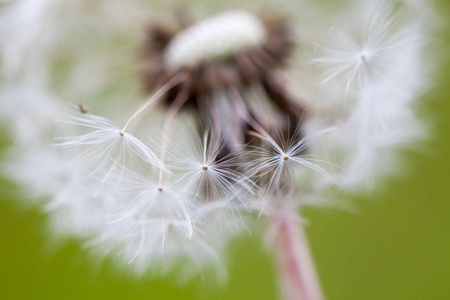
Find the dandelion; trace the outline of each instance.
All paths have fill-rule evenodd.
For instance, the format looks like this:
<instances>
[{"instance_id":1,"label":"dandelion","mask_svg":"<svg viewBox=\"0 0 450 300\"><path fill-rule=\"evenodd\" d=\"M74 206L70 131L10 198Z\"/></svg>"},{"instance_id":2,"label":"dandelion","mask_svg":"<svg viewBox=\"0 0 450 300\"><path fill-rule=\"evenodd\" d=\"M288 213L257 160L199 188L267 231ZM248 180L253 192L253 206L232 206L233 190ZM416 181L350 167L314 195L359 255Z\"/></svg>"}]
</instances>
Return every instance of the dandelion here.
<instances>
[{"instance_id":1,"label":"dandelion","mask_svg":"<svg viewBox=\"0 0 450 300\"><path fill-rule=\"evenodd\" d=\"M162 1L136 1L124 3L113 1L91 1L19 0L7 4L0 16L6 35L0 38L2 86L0 111L14 141L5 158L6 174L27 186L30 196L44 196L48 201L42 207L48 215L50 230L62 236L81 238L88 249L102 258L111 256L138 276L151 272L162 276L181 263L183 276L194 276L212 266L221 281L224 277L224 256L227 245L232 238L250 230L250 224L266 225L266 239L277 263L281 290L285 299L324 300L298 209L304 205L316 205L329 200L324 196L331 189L368 188L379 177L396 169L395 148L421 136L421 126L414 113L413 104L425 90L429 68L422 54L431 25L423 14L431 15L432 11L423 1L347 1L330 16L314 1L244 1L240 4L211 1L181 1L173 7ZM81 103L68 117L66 102Z\"/></svg>"}]
</instances>

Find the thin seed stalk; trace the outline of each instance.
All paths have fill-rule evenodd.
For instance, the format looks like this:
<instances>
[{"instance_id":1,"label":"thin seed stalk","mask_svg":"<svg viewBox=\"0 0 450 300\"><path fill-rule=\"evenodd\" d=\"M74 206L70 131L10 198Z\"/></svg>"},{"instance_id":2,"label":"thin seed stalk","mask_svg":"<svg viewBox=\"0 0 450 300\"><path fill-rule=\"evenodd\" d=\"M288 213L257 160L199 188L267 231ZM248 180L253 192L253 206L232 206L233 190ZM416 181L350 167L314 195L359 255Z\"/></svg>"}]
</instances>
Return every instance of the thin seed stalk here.
<instances>
[{"instance_id":1,"label":"thin seed stalk","mask_svg":"<svg viewBox=\"0 0 450 300\"><path fill-rule=\"evenodd\" d=\"M272 243L279 279L279 284L284 300L323 300L325 299L321 290L316 272L303 227L299 222L295 212L282 210L271 219L273 232Z\"/></svg>"}]
</instances>

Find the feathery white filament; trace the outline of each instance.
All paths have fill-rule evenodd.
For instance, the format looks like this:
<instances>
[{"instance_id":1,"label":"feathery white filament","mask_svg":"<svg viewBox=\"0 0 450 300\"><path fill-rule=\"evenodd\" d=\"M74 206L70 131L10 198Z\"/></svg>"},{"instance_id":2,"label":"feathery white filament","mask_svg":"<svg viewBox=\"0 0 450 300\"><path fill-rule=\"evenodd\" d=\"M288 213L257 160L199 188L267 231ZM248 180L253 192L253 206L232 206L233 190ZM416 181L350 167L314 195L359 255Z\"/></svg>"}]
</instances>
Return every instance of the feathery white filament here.
<instances>
[{"instance_id":1,"label":"feathery white filament","mask_svg":"<svg viewBox=\"0 0 450 300\"><path fill-rule=\"evenodd\" d=\"M90 114L84 114L83 117L72 116L66 119L58 119L63 123L91 128L95 130L81 136L65 138L67 141L56 145L63 148L70 147L85 146L88 148L80 154L75 160L75 162L80 162L82 167L94 168L90 175L94 175L99 172L103 173L106 167L106 176L110 176L117 166L123 168L127 156L127 152L141 159L142 161L159 168L164 168L164 166L150 148L137 138L129 133L125 132L112 122L104 118Z\"/></svg>"},{"instance_id":2,"label":"feathery white filament","mask_svg":"<svg viewBox=\"0 0 450 300\"><path fill-rule=\"evenodd\" d=\"M329 174L325 170L315 163L320 160L311 159L304 157L300 157L303 151L308 148L315 139L325 133L330 131L332 129L324 129L313 133L303 138L299 141L289 140L281 145L276 143L274 140L266 138L265 136L257 133L252 133L266 143L269 147L269 149L256 147L255 153L257 153L259 157L251 162L251 167L250 174L261 178L267 175L270 177L268 181L265 185L265 189L264 194L270 194L278 189L282 185L284 180L292 180L290 174L290 170L295 167L301 167L308 168L316 172L328 180L332 182L333 180Z\"/></svg>"},{"instance_id":3,"label":"feathery white filament","mask_svg":"<svg viewBox=\"0 0 450 300\"><path fill-rule=\"evenodd\" d=\"M363 6L363 12L354 17L357 25L345 30L334 29L330 30L330 42L323 48L325 56L315 60L320 66L326 67L325 77L322 82L324 84L335 78L340 78L345 86L347 93L351 89L367 92L371 89L385 86L398 87L402 89L409 88L417 83L414 77L421 73L417 68L417 51L421 44L421 34L414 23L405 22L406 17L396 12L392 4L375 2ZM405 82L409 85L404 87Z\"/></svg>"},{"instance_id":4,"label":"feathery white filament","mask_svg":"<svg viewBox=\"0 0 450 300\"><path fill-rule=\"evenodd\" d=\"M266 31L264 26L258 18L248 12L242 11L227 12L203 21L188 28L178 34L169 45L165 54L165 63L167 68L171 69L175 69L183 67L199 61L209 60L220 57L225 57L230 55L234 52L258 46L264 43L266 39Z\"/></svg>"},{"instance_id":5,"label":"feathery white filament","mask_svg":"<svg viewBox=\"0 0 450 300\"><path fill-rule=\"evenodd\" d=\"M250 195L255 191L255 184L244 174L233 168L237 166L237 160L243 156L235 153L219 159L221 148L221 140L217 138L208 136L209 132L206 132L201 142L198 136L194 141L188 144L179 137L175 140L179 143L171 142L170 163L173 169L180 172L179 182L204 202L227 202L235 206L249 208ZM233 200L237 200L238 203L234 204Z\"/></svg>"}]
</instances>

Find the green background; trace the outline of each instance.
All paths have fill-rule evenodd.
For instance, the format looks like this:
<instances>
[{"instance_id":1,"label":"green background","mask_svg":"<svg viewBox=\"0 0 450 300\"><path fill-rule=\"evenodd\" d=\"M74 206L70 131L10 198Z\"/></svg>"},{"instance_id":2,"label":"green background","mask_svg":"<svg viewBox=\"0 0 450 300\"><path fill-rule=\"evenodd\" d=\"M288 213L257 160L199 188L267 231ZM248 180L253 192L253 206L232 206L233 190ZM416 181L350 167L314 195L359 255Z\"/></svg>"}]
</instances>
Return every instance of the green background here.
<instances>
[{"instance_id":1,"label":"green background","mask_svg":"<svg viewBox=\"0 0 450 300\"><path fill-rule=\"evenodd\" d=\"M440 71L436 77L436 86L424 96L419 108L421 118L432 125L430 139L402 153L408 163L407 170L402 178L389 178L383 187L371 195L354 197L358 208L358 213L330 210L308 209L304 215L311 221L307 230L324 290L329 300L349 300L450 299L450 111L450 27L448 23L437 38L445 42L438 47L442 49L434 61L441 62ZM230 248L229 259L229 283L221 288L212 282L199 280L180 287L174 279L153 280L146 278L137 280L121 274L108 265L98 268L92 266L93 262L76 242L55 246L50 244L51 239L45 233L45 217L37 211L21 208L13 202L19 200L12 185L2 180L0 189L0 299L158 299L225 299L260 300L277 298L277 288L270 255L264 251L261 241L254 237L245 237L234 241ZM450 4L441 0L441 16L450 16Z\"/></svg>"}]
</instances>

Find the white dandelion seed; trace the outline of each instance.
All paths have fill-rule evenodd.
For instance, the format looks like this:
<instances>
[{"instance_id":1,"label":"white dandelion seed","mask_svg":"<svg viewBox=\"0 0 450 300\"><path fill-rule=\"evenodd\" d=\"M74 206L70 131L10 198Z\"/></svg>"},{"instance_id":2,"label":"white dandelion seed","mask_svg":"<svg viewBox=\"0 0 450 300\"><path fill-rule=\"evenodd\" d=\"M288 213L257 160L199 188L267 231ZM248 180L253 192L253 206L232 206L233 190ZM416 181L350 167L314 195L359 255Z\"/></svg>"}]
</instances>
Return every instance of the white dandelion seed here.
<instances>
[{"instance_id":1,"label":"white dandelion seed","mask_svg":"<svg viewBox=\"0 0 450 300\"><path fill-rule=\"evenodd\" d=\"M352 27L347 29L341 29L334 27L330 32L329 41L323 47L324 57L313 60L320 66L326 68L326 75L321 84L325 84L333 79L341 80L347 92L354 89L367 92L370 88L403 86L400 90L407 88L403 84L415 84L413 77L422 72L415 68L420 67L416 62L418 48L422 42L421 32L417 30L417 25L406 20L407 16L396 11L391 3L383 1L379 3L362 3L362 13L358 11Z\"/></svg>"},{"instance_id":2,"label":"white dandelion seed","mask_svg":"<svg viewBox=\"0 0 450 300\"><path fill-rule=\"evenodd\" d=\"M250 209L250 203L252 199L252 194L255 194L257 188L251 179L237 169L239 159L245 154L232 153L220 158L223 146L220 140L206 131L202 140L197 135L192 142L188 141L187 144L183 144L172 142L169 146L171 150L169 162L173 169L181 173L179 179L180 183L197 195L202 201L213 202L220 202L225 201L237 207ZM178 141L182 143L181 137ZM233 200L237 200L236 204Z\"/></svg>"},{"instance_id":3,"label":"white dandelion seed","mask_svg":"<svg viewBox=\"0 0 450 300\"><path fill-rule=\"evenodd\" d=\"M106 189L94 181L84 180L78 177L75 173L72 179L58 192L52 200L45 205L44 209L50 216L50 226L55 227L55 233L61 237L68 236L82 238L96 236L103 231L106 220L106 216L104 208L108 202L112 200L113 190L114 186Z\"/></svg>"},{"instance_id":4,"label":"white dandelion seed","mask_svg":"<svg viewBox=\"0 0 450 300\"><path fill-rule=\"evenodd\" d=\"M62 148L86 146L86 149L79 154L72 163L77 167L90 169L90 175L94 175L99 172L103 172L106 168L105 176L110 175L117 167L126 165L126 162L130 153L140 159L144 162L159 168L164 167L152 150L136 137L124 131L111 121L101 117L89 114L85 114L81 117L72 116L65 119L58 119L62 123L86 127L95 130L84 135L71 138L65 138L67 141L55 145Z\"/></svg>"},{"instance_id":5,"label":"white dandelion seed","mask_svg":"<svg viewBox=\"0 0 450 300\"><path fill-rule=\"evenodd\" d=\"M263 146L255 148L252 153L256 158L249 163L251 177L256 177L258 180L263 182L264 189L262 193L263 198L268 199L279 192L288 194L292 191L295 179L295 174L297 169L309 169L315 172L328 181L332 183L336 181L327 173L328 172L316 163L326 163L327 162L305 156L304 153L315 139L331 130L332 129L323 129L315 132L302 138L297 141L295 139L283 140L279 143L270 137L257 133L251 133L263 141ZM293 137L298 136L300 132L294 132ZM263 211L267 203L264 203L261 209Z\"/></svg>"}]
</instances>

